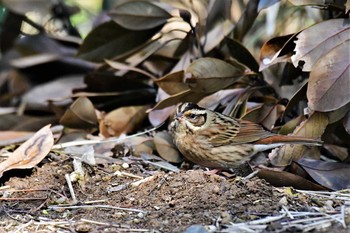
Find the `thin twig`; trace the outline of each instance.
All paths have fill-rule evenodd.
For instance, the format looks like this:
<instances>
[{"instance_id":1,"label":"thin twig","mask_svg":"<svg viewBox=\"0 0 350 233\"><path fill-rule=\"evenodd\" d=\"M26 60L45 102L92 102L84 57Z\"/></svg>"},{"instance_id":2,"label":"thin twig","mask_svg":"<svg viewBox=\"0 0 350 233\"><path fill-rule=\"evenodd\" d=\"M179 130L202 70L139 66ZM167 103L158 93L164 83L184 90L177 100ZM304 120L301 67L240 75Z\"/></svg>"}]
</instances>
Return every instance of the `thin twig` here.
<instances>
[{"instance_id":1,"label":"thin twig","mask_svg":"<svg viewBox=\"0 0 350 233\"><path fill-rule=\"evenodd\" d=\"M164 123L150 129L143 132L142 132L127 136L123 138L112 138L105 140L84 140L68 142L54 145L52 148L52 150L62 149L67 147L78 146L94 144L111 143L120 143L128 139L142 135L149 133L157 129L163 125Z\"/></svg>"},{"instance_id":2,"label":"thin twig","mask_svg":"<svg viewBox=\"0 0 350 233\"><path fill-rule=\"evenodd\" d=\"M73 187L70 177L70 175L69 174L65 174L65 178L68 185L69 189L73 202L73 204L74 204L78 203Z\"/></svg>"},{"instance_id":3,"label":"thin twig","mask_svg":"<svg viewBox=\"0 0 350 233\"><path fill-rule=\"evenodd\" d=\"M74 206L57 205L53 206L50 206L47 208L55 210L68 209L77 209L94 208L101 208L114 209L126 211L136 212L143 213L148 213L145 211L137 209L127 208L118 207L107 205L86 205Z\"/></svg>"}]
</instances>

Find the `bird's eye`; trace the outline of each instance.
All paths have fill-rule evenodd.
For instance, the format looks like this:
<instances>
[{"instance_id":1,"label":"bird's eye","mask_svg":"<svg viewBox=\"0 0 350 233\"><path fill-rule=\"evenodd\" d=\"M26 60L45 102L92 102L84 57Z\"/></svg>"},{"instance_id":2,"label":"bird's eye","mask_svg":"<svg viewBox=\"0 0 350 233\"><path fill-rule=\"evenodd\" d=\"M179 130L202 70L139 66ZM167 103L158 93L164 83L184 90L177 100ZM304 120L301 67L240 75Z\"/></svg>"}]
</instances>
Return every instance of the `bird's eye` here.
<instances>
[{"instance_id":1,"label":"bird's eye","mask_svg":"<svg viewBox=\"0 0 350 233\"><path fill-rule=\"evenodd\" d=\"M197 115L192 113L188 115L188 118L192 119L196 119L197 117Z\"/></svg>"}]
</instances>

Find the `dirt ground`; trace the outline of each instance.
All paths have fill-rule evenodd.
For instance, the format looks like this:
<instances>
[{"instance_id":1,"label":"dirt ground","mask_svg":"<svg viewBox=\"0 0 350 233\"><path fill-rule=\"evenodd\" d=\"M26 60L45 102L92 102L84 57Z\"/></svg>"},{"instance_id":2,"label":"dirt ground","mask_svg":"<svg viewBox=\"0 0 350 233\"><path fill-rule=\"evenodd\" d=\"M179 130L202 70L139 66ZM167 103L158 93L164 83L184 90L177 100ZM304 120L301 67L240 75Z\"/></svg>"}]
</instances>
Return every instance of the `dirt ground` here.
<instances>
[{"instance_id":1,"label":"dirt ground","mask_svg":"<svg viewBox=\"0 0 350 233\"><path fill-rule=\"evenodd\" d=\"M182 232L192 226L187 232L207 232L198 226L192 227L197 224L205 226L208 231L224 231L226 227L232 223L238 223L278 215L282 205L287 205L290 210L306 210L315 204L312 199L304 196L287 194L285 189L273 187L263 180L256 178L246 179L229 179L223 175L208 174L201 169L193 170L182 170L178 173L161 171L153 166L145 167L135 163L124 169L118 165L99 166L93 167L85 166L86 175L80 182L72 183L78 203L72 203L72 198L65 179L65 174L70 174L73 170L71 158L64 161L46 161L26 177L12 177L5 183L9 188L0 190L2 195L0 211L0 232L104 232ZM271 224L268 229L273 230L280 226ZM137 186L131 184L140 180L145 181ZM16 193L12 190L23 190Z\"/></svg>"}]
</instances>

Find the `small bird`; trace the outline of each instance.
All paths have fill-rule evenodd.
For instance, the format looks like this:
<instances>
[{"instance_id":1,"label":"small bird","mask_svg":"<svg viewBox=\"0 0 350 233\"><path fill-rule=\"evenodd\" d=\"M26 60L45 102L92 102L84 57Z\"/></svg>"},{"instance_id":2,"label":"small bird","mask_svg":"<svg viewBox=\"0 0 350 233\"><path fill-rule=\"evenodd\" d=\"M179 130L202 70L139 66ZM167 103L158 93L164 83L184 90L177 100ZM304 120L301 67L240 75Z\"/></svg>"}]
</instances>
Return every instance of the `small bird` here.
<instances>
[{"instance_id":1,"label":"small bird","mask_svg":"<svg viewBox=\"0 0 350 233\"><path fill-rule=\"evenodd\" d=\"M177 107L175 118L170 125L170 130L174 138L174 142L182 154L189 160L195 163L206 167L224 169L236 168L250 159L256 153L281 146L287 144L300 144L314 146L318 146L322 145L322 141L303 137L282 135L275 134L264 129L258 124L248 121L234 118L206 109L200 107L193 103L183 103Z\"/></svg>"}]
</instances>

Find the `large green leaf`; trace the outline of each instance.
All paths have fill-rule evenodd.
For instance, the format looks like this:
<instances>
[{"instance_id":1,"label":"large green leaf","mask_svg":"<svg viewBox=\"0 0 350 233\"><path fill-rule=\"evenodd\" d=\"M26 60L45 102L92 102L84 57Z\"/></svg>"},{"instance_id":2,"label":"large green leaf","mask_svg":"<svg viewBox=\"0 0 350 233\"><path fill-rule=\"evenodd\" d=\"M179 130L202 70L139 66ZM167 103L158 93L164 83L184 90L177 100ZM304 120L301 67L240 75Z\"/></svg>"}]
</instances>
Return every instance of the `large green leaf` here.
<instances>
[{"instance_id":1,"label":"large green leaf","mask_svg":"<svg viewBox=\"0 0 350 233\"><path fill-rule=\"evenodd\" d=\"M154 28L161 25L165 24L168 19L172 17L169 13L160 7L150 2L140 1L133 1L127 2L119 5L114 9L109 14L113 20L123 27L132 30L142 30Z\"/></svg>"},{"instance_id":2,"label":"large green leaf","mask_svg":"<svg viewBox=\"0 0 350 233\"><path fill-rule=\"evenodd\" d=\"M97 62L101 62L105 59L108 59L133 51L146 42L160 30L160 27L139 31L132 31L124 28L112 21L110 21L100 25L96 28L90 32L79 49L78 53L78 57L88 60Z\"/></svg>"}]
</instances>

